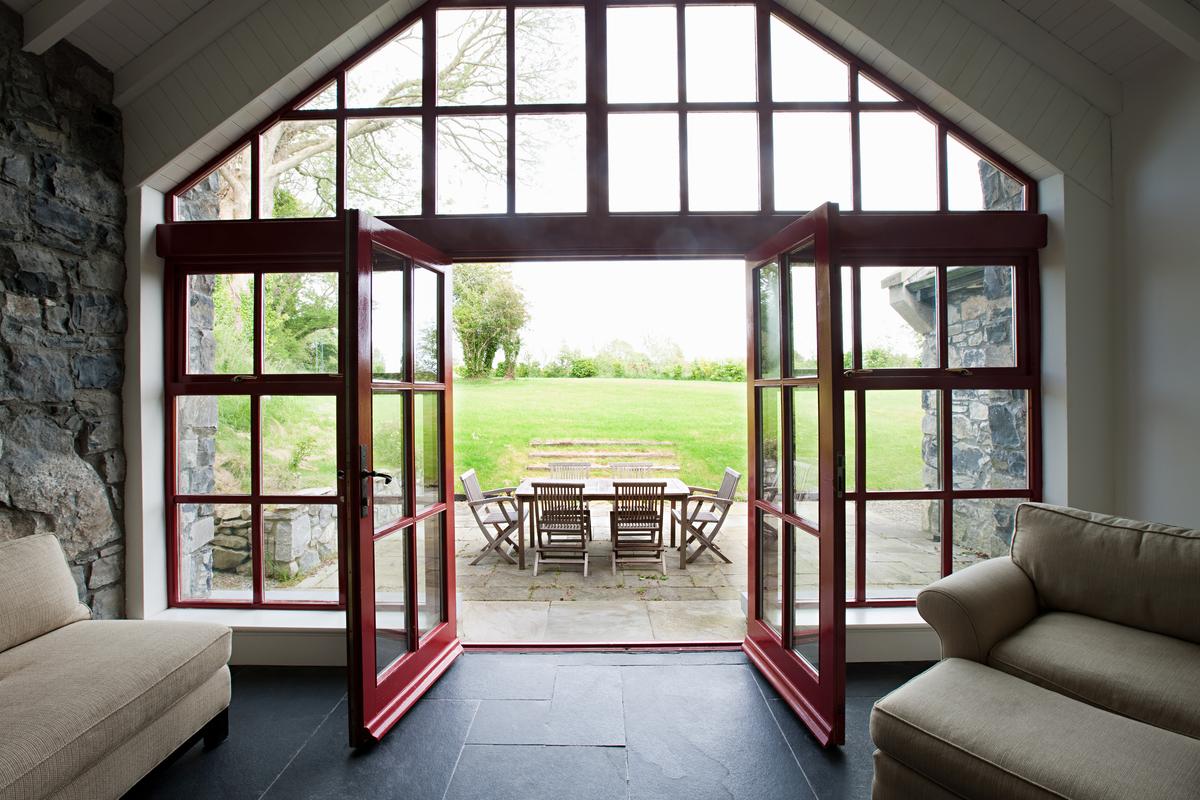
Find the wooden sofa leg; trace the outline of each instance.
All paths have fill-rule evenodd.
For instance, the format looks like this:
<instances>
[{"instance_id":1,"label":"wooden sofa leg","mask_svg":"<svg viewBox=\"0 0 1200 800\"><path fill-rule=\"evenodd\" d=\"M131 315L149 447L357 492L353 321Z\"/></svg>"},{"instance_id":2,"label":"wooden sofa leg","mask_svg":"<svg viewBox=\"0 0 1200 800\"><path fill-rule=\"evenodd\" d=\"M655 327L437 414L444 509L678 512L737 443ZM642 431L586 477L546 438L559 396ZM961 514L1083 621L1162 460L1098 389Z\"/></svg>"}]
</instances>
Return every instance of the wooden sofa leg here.
<instances>
[{"instance_id":1,"label":"wooden sofa leg","mask_svg":"<svg viewBox=\"0 0 1200 800\"><path fill-rule=\"evenodd\" d=\"M202 730L203 746L204 751L213 749L224 741L228 735L228 726L229 710L227 706L206 724Z\"/></svg>"}]
</instances>

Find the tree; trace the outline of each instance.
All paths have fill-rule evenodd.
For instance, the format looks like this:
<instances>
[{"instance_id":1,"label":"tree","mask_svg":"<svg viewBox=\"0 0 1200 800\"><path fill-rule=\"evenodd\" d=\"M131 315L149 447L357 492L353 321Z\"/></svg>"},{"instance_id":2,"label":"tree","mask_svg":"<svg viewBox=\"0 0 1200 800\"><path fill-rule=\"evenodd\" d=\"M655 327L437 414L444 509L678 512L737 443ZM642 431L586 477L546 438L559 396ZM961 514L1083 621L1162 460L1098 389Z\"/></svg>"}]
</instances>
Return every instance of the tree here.
<instances>
[{"instance_id":1,"label":"tree","mask_svg":"<svg viewBox=\"0 0 1200 800\"><path fill-rule=\"evenodd\" d=\"M336 127L331 120L293 120L270 127L259 140L260 196L269 202L264 215L304 217L333 215L336 204ZM347 196L350 207L400 209L391 213L418 213L421 179L420 118L365 118L346 121ZM474 105L505 102L506 11L488 8L465 17L460 27L439 33L439 60L434 90L441 105ZM550 9L529 8L515 15L516 34L525 45L518 75L522 89L522 102L534 103L549 97L562 86L563 60L576 57L575 49L559 44L570 37L572 22ZM363 67L379 59L357 87L366 95L347 100L356 107L415 108L422 104L422 30L419 23L407 29L365 61ZM505 179L507 138L483 116L445 117L438 129L439 148L451 148L465 168L493 181ZM220 218L237 218L248 208L250 158L238 156L218 167ZM531 140L521 153L537 153L543 147ZM415 69L396 68L398 64L415 64ZM328 108L326 103L311 102L312 107Z\"/></svg>"},{"instance_id":2,"label":"tree","mask_svg":"<svg viewBox=\"0 0 1200 800\"><path fill-rule=\"evenodd\" d=\"M463 350L465 378L476 378L490 375L497 352L505 348L506 376L515 376L515 367L520 348L520 333L529 318L524 296L512 281L510 273L505 269L493 264L460 264L455 267L453 275L453 324Z\"/></svg>"}]
</instances>

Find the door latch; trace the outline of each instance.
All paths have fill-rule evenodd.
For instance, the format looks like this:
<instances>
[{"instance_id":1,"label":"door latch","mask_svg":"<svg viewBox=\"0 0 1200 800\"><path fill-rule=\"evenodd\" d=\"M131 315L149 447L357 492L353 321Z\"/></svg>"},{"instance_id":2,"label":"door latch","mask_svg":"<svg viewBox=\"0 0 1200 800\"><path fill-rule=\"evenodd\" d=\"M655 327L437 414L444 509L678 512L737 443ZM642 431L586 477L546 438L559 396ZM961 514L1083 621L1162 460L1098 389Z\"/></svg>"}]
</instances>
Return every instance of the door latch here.
<instances>
[{"instance_id":1,"label":"door latch","mask_svg":"<svg viewBox=\"0 0 1200 800\"><path fill-rule=\"evenodd\" d=\"M374 478L382 479L386 485L392 482L393 476L389 474L375 471L367 467L368 457L366 445L360 445L359 449L360 459L360 487L359 504L360 518L366 518L369 513L369 507L370 481Z\"/></svg>"}]
</instances>

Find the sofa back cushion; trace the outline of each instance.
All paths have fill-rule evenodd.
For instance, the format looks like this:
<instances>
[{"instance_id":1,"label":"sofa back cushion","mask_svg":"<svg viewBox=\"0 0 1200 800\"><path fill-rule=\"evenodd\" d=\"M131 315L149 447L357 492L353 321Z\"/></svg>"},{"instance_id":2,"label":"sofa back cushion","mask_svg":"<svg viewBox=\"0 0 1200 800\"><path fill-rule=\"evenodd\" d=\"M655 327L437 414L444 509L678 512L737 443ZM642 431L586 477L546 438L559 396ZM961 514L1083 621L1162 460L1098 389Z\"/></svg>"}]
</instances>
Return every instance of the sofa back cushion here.
<instances>
[{"instance_id":1,"label":"sofa back cushion","mask_svg":"<svg viewBox=\"0 0 1200 800\"><path fill-rule=\"evenodd\" d=\"M0 543L0 652L77 621L90 619L90 611L78 600L78 591L58 540L51 534L42 534Z\"/></svg>"},{"instance_id":2,"label":"sofa back cushion","mask_svg":"<svg viewBox=\"0 0 1200 800\"><path fill-rule=\"evenodd\" d=\"M1200 531L1136 521L1043 504L1026 503L1018 508L1012 547L1012 560L1031 577L1041 606L1048 610L1072 612L1200 643Z\"/></svg>"}]
</instances>

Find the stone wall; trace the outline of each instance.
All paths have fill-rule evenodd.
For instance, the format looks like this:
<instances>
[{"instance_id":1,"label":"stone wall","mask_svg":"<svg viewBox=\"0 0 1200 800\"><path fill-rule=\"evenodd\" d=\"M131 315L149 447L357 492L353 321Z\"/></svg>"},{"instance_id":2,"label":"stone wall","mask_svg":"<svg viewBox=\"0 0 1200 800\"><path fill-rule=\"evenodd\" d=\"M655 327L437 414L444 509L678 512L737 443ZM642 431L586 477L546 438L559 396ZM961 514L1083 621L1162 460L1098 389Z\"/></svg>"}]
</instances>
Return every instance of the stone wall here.
<instances>
[{"instance_id":1,"label":"stone wall","mask_svg":"<svg viewBox=\"0 0 1200 800\"><path fill-rule=\"evenodd\" d=\"M22 52L21 17L0 4L0 541L50 531L62 541L82 598L99 617L121 617L124 611L122 502L125 462L122 447L121 393L125 331L122 152L120 112L111 104L113 76L73 46L60 44L41 57Z\"/></svg>"}]
</instances>

